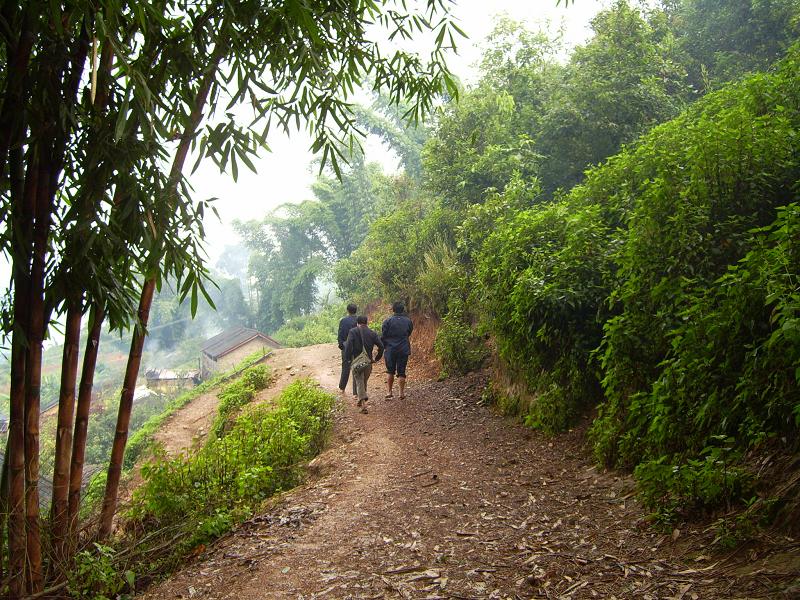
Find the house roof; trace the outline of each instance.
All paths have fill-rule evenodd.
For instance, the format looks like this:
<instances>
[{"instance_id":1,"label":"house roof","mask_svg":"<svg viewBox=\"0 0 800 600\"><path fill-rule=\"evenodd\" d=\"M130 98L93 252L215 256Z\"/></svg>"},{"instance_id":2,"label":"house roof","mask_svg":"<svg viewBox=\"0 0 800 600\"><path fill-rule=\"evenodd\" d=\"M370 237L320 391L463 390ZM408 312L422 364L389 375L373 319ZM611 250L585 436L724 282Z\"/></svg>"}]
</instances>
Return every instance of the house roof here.
<instances>
[{"instance_id":1,"label":"house roof","mask_svg":"<svg viewBox=\"0 0 800 600\"><path fill-rule=\"evenodd\" d=\"M196 378L199 374L197 370L179 371L168 369L154 369L156 368L146 370L145 374L147 381L156 380L187 380Z\"/></svg>"},{"instance_id":2,"label":"house roof","mask_svg":"<svg viewBox=\"0 0 800 600\"><path fill-rule=\"evenodd\" d=\"M253 329L241 327L224 331L206 341L200 350L212 359L216 359L229 353L254 339L260 339L273 348L281 348L280 344L270 337Z\"/></svg>"}]
</instances>

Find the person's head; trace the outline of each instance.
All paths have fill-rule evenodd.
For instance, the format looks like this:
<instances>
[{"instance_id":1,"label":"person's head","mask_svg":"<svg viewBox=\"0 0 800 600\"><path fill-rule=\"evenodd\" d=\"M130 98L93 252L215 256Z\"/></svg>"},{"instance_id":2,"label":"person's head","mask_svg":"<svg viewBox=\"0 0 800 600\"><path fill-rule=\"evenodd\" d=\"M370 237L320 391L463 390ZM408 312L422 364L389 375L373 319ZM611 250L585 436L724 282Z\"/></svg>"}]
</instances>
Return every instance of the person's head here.
<instances>
[{"instance_id":1,"label":"person's head","mask_svg":"<svg viewBox=\"0 0 800 600\"><path fill-rule=\"evenodd\" d=\"M357 324L366 326L368 322L367 316L365 315L359 315L357 318Z\"/></svg>"},{"instance_id":2,"label":"person's head","mask_svg":"<svg viewBox=\"0 0 800 600\"><path fill-rule=\"evenodd\" d=\"M405 312L405 307L403 302L401 301L397 301L392 304L392 309L395 314L401 314Z\"/></svg>"},{"instance_id":3,"label":"person's head","mask_svg":"<svg viewBox=\"0 0 800 600\"><path fill-rule=\"evenodd\" d=\"M353 315L355 315L357 311L357 305L353 303L349 303L347 306L347 310L348 314Z\"/></svg>"}]
</instances>

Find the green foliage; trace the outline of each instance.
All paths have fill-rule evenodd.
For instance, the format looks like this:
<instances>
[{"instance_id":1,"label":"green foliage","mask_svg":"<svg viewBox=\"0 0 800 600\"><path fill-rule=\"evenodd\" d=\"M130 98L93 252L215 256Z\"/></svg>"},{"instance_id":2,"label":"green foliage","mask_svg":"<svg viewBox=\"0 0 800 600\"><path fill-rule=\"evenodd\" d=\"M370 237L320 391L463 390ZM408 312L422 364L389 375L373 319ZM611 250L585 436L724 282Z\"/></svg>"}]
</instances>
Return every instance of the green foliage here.
<instances>
[{"instance_id":1,"label":"green foliage","mask_svg":"<svg viewBox=\"0 0 800 600\"><path fill-rule=\"evenodd\" d=\"M768 2L757 0L742 0L734 3L724 0L686 0L674 4L669 16L678 34L677 43L688 56L687 64L691 81L696 88L702 90L739 77L745 72L764 70L781 57L800 34L800 4L795 0L772 0Z\"/></svg>"},{"instance_id":2,"label":"green foliage","mask_svg":"<svg viewBox=\"0 0 800 600\"><path fill-rule=\"evenodd\" d=\"M673 33L665 27L658 11L647 14L623 0L618 0L608 9L598 14L592 22L593 36L586 45L575 50L557 88L552 94L541 120L540 133L537 138L537 150L544 156L539 174L546 194L560 187L568 189L582 180L585 170L619 151L623 144L629 143L654 126L677 115L687 98L686 75L675 46Z\"/></svg>"},{"instance_id":3,"label":"green foliage","mask_svg":"<svg viewBox=\"0 0 800 600\"><path fill-rule=\"evenodd\" d=\"M455 249L443 239L437 239L432 242L424 254L422 267L416 278L414 296L421 308L430 310L440 315L445 314L452 297L457 297L459 288L463 284L464 274L458 259Z\"/></svg>"},{"instance_id":4,"label":"green foliage","mask_svg":"<svg viewBox=\"0 0 800 600\"><path fill-rule=\"evenodd\" d=\"M259 406L239 416L224 437L210 439L206 446L193 455L169 459L162 457L144 466L142 472L145 482L134 494L134 505L130 517L135 521L144 521L161 526L179 525L184 533L179 549L184 550L211 539L251 512L266 498L279 491L295 485L301 478L301 464L322 449L330 424L334 398L309 380L298 380L286 388L278 398L275 408Z\"/></svg>"},{"instance_id":5,"label":"green foliage","mask_svg":"<svg viewBox=\"0 0 800 600\"><path fill-rule=\"evenodd\" d=\"M338 332L338 322L346 312L344 305L333 304L323 308L318 312L289 319L285 324L271 336L285 347L298 347L334 342Z\"/></svg>"},{"instance_id":6,"label":"green foliage","mask_svg":"<svg viewBox=\"0 0 800 600\"><path fill-rule=\"evenodd\" d=\"M646 506L656 510L656 518L667 526L680 517L686 518L726 504L743 502L753 494L753 478L746 470L733 464L738 457L735 453L731 454L731 447L709 446L696 458L689 459L681 464L675 465L665 456L658 459L641 462L634 471L641 497ZM732 444L735 440L722 437L723 444Z\"/></svg>"},{"instance_id":7,"label":"green foliage","mask_svg":"<svg viewBox=\"0 0 800 600\"><path fill-rule=\"evenodd\" d=\"M581 203L587 191L579 189L569 201L527 209L498 220L476 255L476 278L478 286L473 296L479 299L482 328L493 336L498 356L508 370L525 384L528 401L516 404L515 409L530 425L554 431L567 427L597 395L596 368L589 355L599 342L602 331L602 314L599 310L608 292L610 231L600 206Z\"/></svg>"},{"instance_id":8,"label":"green foliage","mask_svg":"<svg viewBox=\"0 0 800 600\"><path fill-rule=\"evenodd\" d=\"M457 212L438 203L420 198L412 198L398 205L394 211L374 222L366 239L348 260L339 262L334 269L334 279L339 289L340 296L355 299L360 303L374 298L393 299L420 298L418 278L425 272L425 252L430 253L432 264L442 263L442 269L447 269L448 257L442 254L443 245L452 242L459 219Z\"/></svg>"},{"instance_id":9,"label":"green foliage","mask_svg":"<svg viewBox=\"0 0 800 600\"><path fill-rule=\"evenodd\" d=\"M255 396L256 392L266 388L272 377L270 370L266 365L258 365L246 369L239 378L224 387L218 394L219 402L217 414L212 426L211 430L216 437L222 437L233 415L246 405L252 401Z\"/></svg>"},{"instance_id":10,"label":"green foliage","mask_svg":"<svg viewBox=\"0 0 800 600\"><path fill-rule=\"evenodd\" d=\"M442 366L442 376L446 377L451 375L462 374L479 369L483 364L489 353L482 337L476 334L472 326L463 320L463 314L451 310L442 321L436 335L434 346L434 351Z\"/></svg>"},{"instance_id":11,"label":"green foliage","mask_svg":"<svg viewBox=\"0 0 800 600\"><path fill-rule=\"evenodd\" d=\"M607 401L594 428L597 453L606 464L633 466L637 461L686 448L698 451L708 433L740 431L751 444L762 436L762 419L748 416L750 410L770 416L773 431L777 420L791 418L786 400L768 400L776 391L781 399L796 393L796 381L769 380L787 368L776 352L774 362L760 363L765 350L757 350L772 333L769 303L757 290L759 285L785 290L772 301L791 297L778 273L770 276L757 255L729 272L748 252L762 244L763 233L751 231L774 220L777 208L788 200L800 176L797 141L800 130L800 103L796 53L774 74L758 75L707 97L676 121L655 130L635 150L618 156L609 167L628 174L624 201L631 203L629 227L615 260L620 265L611 298L616 315L606 323L602 351ZM779 230L795 227L791 218L774 226ZM748 365L742 360L750 348L756 350ZM790 250L783 251L782 262L792 261ZM744 379L756 373L759 378L747 386Z\"/></svg>"},{"instance_id":12,"label":"green foliage","mask_svg":"<svg viewBox=\"0 0 800 600\"><path fill-rule=\"evenodd\" d=\"M541 156L535 140L543 108L562 69L554 59L559 43L544 34L530 32L521 25L507 19L499 19L489 39L490 45L485 54L482 66L484 75L477 87L464 93L461 100L446 107L436 129L436 135L428 141L423 153L424 177L428 189L442 198L445 205L460 210L466 209L469 205L483 202L491 193L503 191L515 174L527 179L537 174Z\"/></svg>"},{"instance_id":13,"label":"green foliage","mask_svg":"<svg viewBox=\"0 0 800 600\"><path fill-rule=\"evenodd\" d=\"M70 570L67 588L72 598L91 600L113 600L132 597L128 594L123 594L126 590L132 593L135 579L134 572L127 570L120 572L115 561L116 551L110 547L95 543L92 550L85 550L76 554L74 567Z\"/></svg>"}]
</instances>

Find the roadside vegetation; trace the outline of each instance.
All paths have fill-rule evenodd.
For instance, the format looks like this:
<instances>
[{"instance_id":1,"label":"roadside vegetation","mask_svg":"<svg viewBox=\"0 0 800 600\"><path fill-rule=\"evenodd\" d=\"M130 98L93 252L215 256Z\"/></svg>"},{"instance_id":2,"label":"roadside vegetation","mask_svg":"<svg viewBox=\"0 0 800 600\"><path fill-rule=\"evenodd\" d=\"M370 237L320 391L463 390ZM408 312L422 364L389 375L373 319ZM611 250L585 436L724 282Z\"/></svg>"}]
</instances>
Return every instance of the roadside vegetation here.
<instances>
[{"instance_id":1,"label":"roadside vegetation","mask_svg":"<svg viewBox=\"0 0 800 600\"><path fill-rule=\"evenodd\" d=\"M293 382L269 405L249 405L253 388L261 389L268 384L268 373L263 365L248 369L220 390L220 398L237 398L238 415L234 416L231 404L220 404L216 422L228 424L223 435L211 435L200 448L175 457L167 457L157 449L141 466L142 484L136 489L129 505L120 517L120 533L110 544L97 546L79 556L77 571L70 577L70 591L77 598L111 598L120 593L126 594L167 575L188 556L248 518L270 497L294 486L302 480L304 465L322 449L332 422L333 396L321 390L317 383L304 379Z\"/></svg>"}]
</instances>

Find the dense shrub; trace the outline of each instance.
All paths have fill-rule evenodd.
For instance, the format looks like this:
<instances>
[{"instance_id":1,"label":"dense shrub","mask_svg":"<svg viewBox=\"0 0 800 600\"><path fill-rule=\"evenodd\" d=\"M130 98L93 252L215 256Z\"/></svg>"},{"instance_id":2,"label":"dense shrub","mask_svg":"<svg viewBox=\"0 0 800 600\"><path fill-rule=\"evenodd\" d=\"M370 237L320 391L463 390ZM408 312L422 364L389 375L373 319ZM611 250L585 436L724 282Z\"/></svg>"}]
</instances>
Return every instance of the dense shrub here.
<instances>
[{"instance_id":1,"label":"dense shrub","mask_svg":"<svg viewBox=\"0 0 800 600\"><path fill-rule=\"evenodd\" d=\"M617 166L626 166L637 175L636 185L629 188L632 200L627 232L615 260L620 265L611 298L617 313L606 325L603 346L604 384L607 401L593 430L598 457L607 464L633 467L645 456L656 457L662 452L695 451L702 448L709 433L719 428L729 431L753 428L746 437L751 440L761 435L763 417L775 414L773 383L766 372L741 389L736 388L766 356L760 350L757 361L749 364L727 348L757 348L772 329L770 303L758 296L757 287L778 283L753 266L743 265L728 271L750 251L763 245L763 235L751 231L774 221L778 207L796 197L800 170L800 79L796 52L773 74L760 74L708 96L682 117L655 130L633 151L617 157ZM784 363L774 354L765 371L779 373ZM731 411L731 400L739 396L739 410ZM759 272L757 285L744 285ZM686 393L697 398L687 403L682 398ZM730 285L739 278L743 287Z\"/></svg>"},{"instance_id":2,"label":"dense shrub","mask_svg":"<svg viewBox=\"0 0 800 600\"><path fill-rule=\"evenodd\" d=\"M212 431L217 437L222 436L233 415L237 413L241 408L252 401L255 396L256 392L266 388L272 377L271 370L264 364L247 368L240 377L222 389L218 395L219 403L216 417L212 426Z\"/></svg>"},{"instance_id":3,"label":"dense shrub","mask_svg":"<svg viewBox=\"0 0 800 600\"><path fill-rule=\"evenodd\" d=\"M441 364L442 376L447 376L466 373L480 368L483 364L489 353L482 336L478 335L471 324L466 320L462 311L450 311L442 321L436 335L434 346L434 351Z\"/></svg>"},{"instance_id":4,"label":"dense shrub","mask_svg":"<svg viewBox=\"0 0 800 600\"><path fill-rule=\"evenodd\" d=\"M579 415L587 404L597 398L598 380L589 354L599 343L602 331L602 305L608 292L610 231L600 206L565 200L555 204L536 206L500 220L494 230L486 239L477 257L477 274L479 299L483 328L492 335L504 370L523 383L525 400L506 397L503 404L524 418L529 425L555 431L565 428Z\"/></svg>"},{"instance_id":5,"label":"dense shrub","mask_svg":"<svg viewBox=\"0 0 800 600\"><path fill-rule=\"evenodd\" d=\"M600 413L590 433L598 459L606 465L635 469L646 502L672 516L687 508L708 510L725 502L745 502L754 489L753 477L744 466L745 452L778 433L792 449L800 422L800 369L798 226L797 205L779 208L797 199L800 176L800 46L773 73L755 75L702 99L677 119L663 125L588 174L586 182L552 204L519 210L512 190L477 210L464 228L474 232L465 244L475 261L475 294L484 329L493 336L500 362L490 392L503 409L522 416L527 424L549 430L562 429L588 405L601 400ZM493 216L493 227L487 227L483 216Z\"/></svg>"},{"instance_id":6,"label":"dense shrub","mask_svg":"<svg viewBox=\"0 0 800 600\"><path fill-rule=\"evenodd\" d=\"M261 501L278 491L296 485L301 476L301 464L320 450L330 425L334 398L309 380L298 380L286 388L278 398L276 407L259 406L239 416L223 438L213 438L195 454L169 459L162 457L142 467L144 483L134 494L134 505L129 516L133 522L147 522L151 530L177 525L183 533L180 545L185 549L214 537L230 528L235 521L248 515Z\"/></svg>"},{"instance_id":7,"label":"dense shrub","mask_svg":"<svg viewBox=\"0 0 800 600\"><path fill-rule=\"evenodd\" d=\"M660 365L661 373L648 392L638 394L629 406L616 449L622 459L630 461L655 460L667 455L678 463L684 455L704 454L714 439L728 439L739 455L772 434L789 434L800 426L800 207L794 204L780 210L775 224L752 232L753 250L708 289L698 293L679 316L681 323L670 332L671 349L666 360ZM595 427L601 458L610 451L604 446L612 441L605 437L607 421L601 419Z\"/></svg>"}]
</instances>

